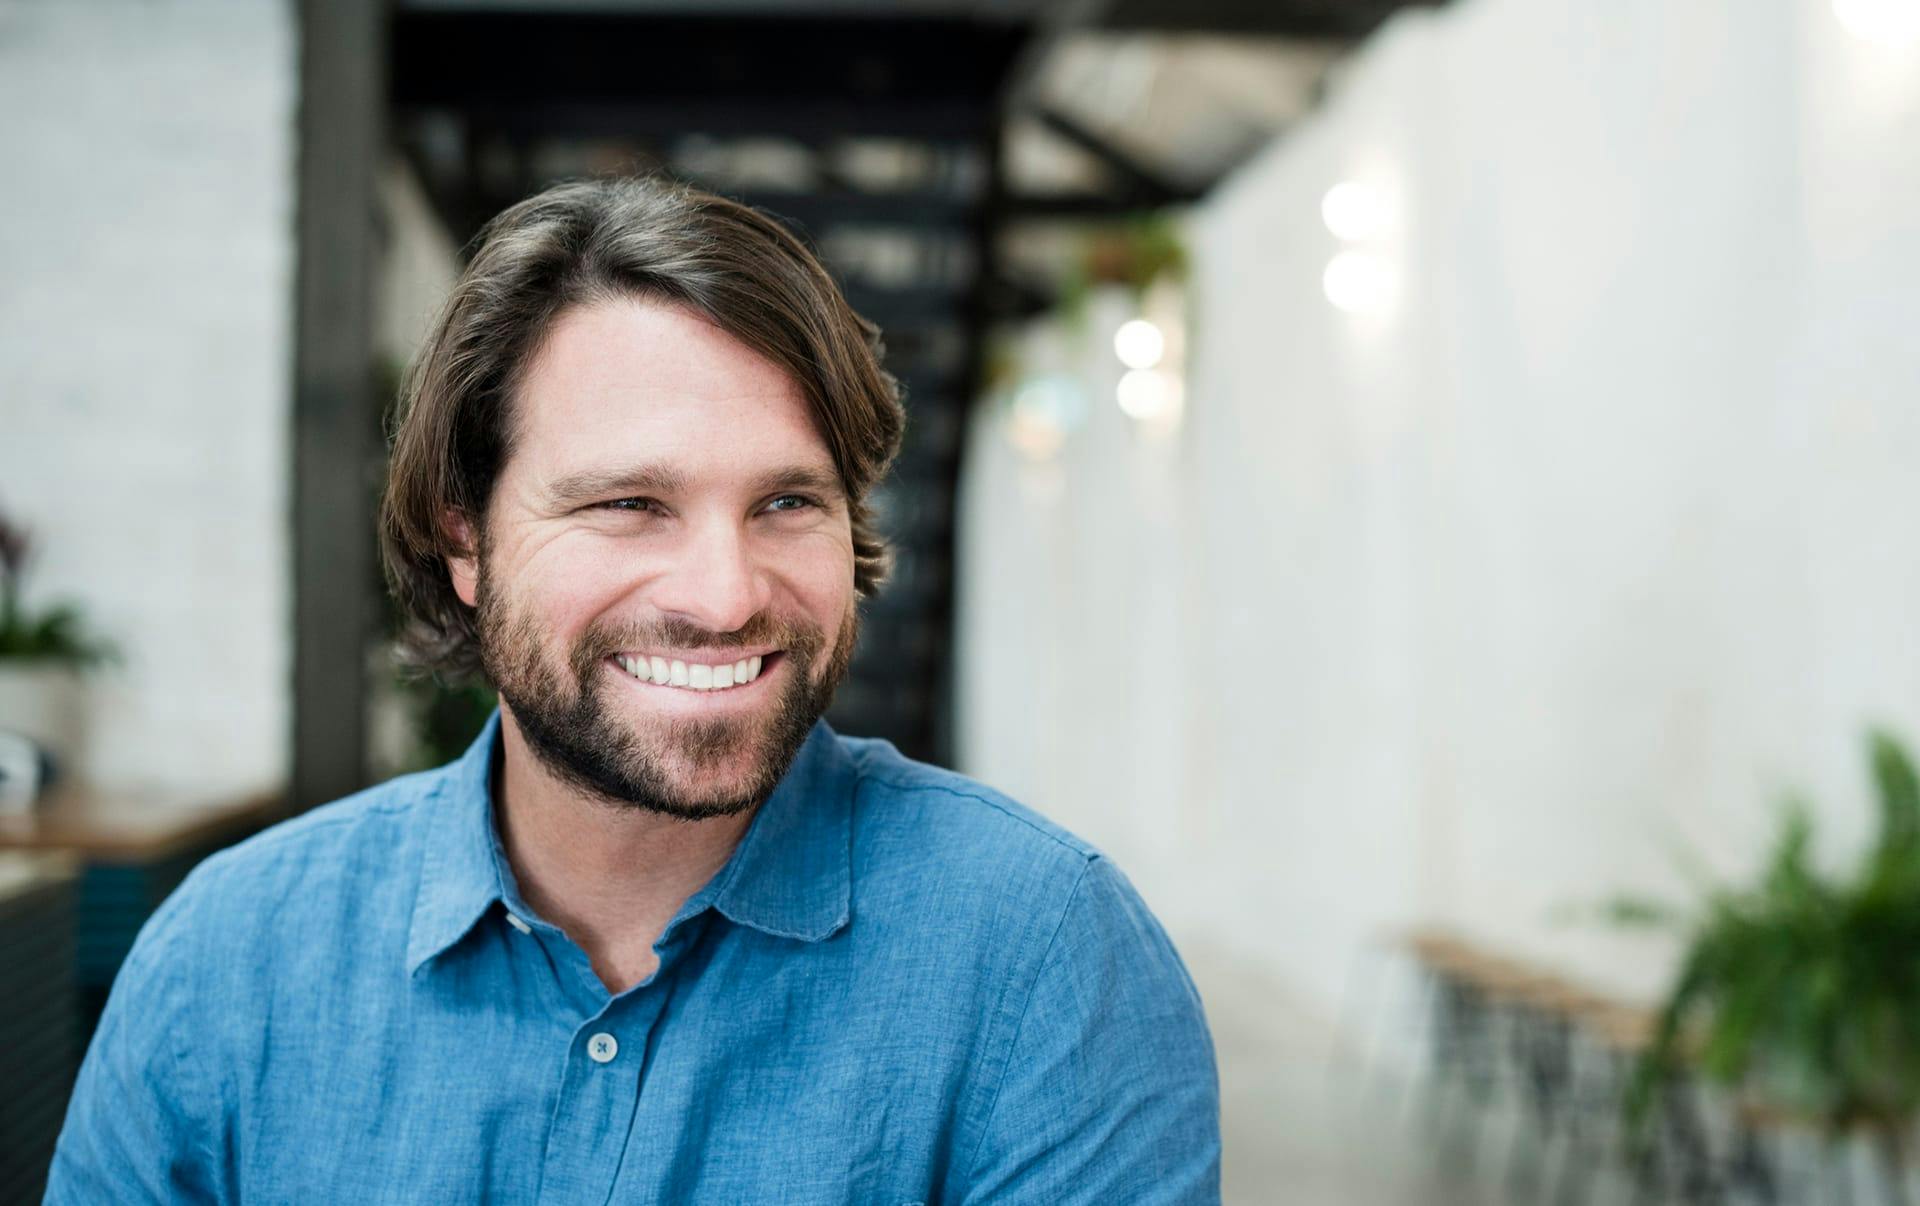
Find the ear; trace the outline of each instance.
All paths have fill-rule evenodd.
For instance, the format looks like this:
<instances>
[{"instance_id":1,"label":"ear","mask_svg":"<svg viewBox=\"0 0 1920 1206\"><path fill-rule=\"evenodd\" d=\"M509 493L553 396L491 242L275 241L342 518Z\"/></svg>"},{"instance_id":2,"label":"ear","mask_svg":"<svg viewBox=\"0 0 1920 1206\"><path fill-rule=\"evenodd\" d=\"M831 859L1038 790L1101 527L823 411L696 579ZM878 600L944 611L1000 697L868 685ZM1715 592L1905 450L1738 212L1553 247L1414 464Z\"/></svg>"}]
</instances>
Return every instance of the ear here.
<instances>
[{"instance_id":1,"label":"ear","mask_svg":"<svg viewBox=\"0 0 1920 1206\"><path fill-rule=\"evenodd\" d=\"M442 530L450 548L454 550L446 557L449 575L457 596L469 607L477 606L478 557L476 536L473 526L464 512L454 508L447 508L441 515Z\"/></svg>"}]
</instances>

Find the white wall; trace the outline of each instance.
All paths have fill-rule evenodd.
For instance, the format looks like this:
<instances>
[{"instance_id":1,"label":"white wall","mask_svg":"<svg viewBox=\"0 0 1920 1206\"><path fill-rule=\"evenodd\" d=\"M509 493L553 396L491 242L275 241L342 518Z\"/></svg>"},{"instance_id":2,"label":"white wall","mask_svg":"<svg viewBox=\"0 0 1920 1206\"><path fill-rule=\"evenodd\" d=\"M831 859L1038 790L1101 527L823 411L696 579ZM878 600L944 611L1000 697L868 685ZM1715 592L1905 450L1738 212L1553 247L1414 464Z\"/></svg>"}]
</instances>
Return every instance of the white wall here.
<instances>
[{"instance_id":1,"label":"white wall","mask_svg":"<svg viewBox=\"0 0 1920 1206\"><path fill-rule=\"evenodd\" d=\"M296 50L292 9L274 0L0 0L0 272L0 505L38 535L31 598L73 597L125 653L125 665L95 683L93 747L85 769L99 781L239 791L280 781L287 766L290 646L287 490Z\"/></svg>"},{"instance_id":2,"label":"white wall","mask_svg":"<svg viewBox=\"0 0 1920 1206\"><path fill-rule=\"evenodd\" d=\"M1861 733L1875 720L1920 739L1920 340L1920 46L1890 49L1851 37L1819 0L1463 0L1394 22L1363 50L1331 103L1226 184L1194 217L1194 338L1188 424L1173 445L1140 443L1094 381L1095 413L1050 465L1023 463L990 412L974 431L963 552L963 757L970 772L1006 785L1113 852L1180 938L1224 944L1338 1014L1368 938L1406 920L1445 919L1626 992L1660 989L1668 947L1556 923L1554 910L1628 889L1677 891L1682 847L1726 873L1748 869L1771 833L1778 790L1803 785L1821 803L1827 850L1842 854L1870 820ZM1346 178L1369 181L1394 203L1398 224L1372 246L1399 274L1398 300L1371 315L1335 311L1322 295L1321 270L1340 246L1319 216L1324 192ZM1097 329L1079 354L1086 374L1110 372Z\"/></svg>"},{"instance_id":3,"label":"white wall","mask_svg":"<svg viewBox=\"0 0 1920 1206\"><path fill-rule=\"evenodd\" d=\"M382 238L374 297L374 342L376 354L396 366L406 365L430 333L431 325L456 285L461 265L459 250L441 224L416 173L403 157L393 154L375 180Z\"/></svg>"}]
</instances>

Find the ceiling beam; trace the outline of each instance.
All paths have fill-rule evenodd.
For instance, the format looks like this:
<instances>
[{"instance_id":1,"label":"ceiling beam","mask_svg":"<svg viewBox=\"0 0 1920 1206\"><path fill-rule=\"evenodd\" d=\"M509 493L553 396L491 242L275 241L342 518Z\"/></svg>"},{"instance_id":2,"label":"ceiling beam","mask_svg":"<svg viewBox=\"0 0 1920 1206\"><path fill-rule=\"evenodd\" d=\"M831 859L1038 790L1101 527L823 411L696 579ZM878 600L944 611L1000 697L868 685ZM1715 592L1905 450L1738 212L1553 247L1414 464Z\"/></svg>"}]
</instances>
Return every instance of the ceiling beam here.
<instances>
[{"instance_id":1,"label":"ceiling beam","mask_svg":"<svg viewBox=\"0 0 1920 1206\"><path fill-rule=\"evenodd\" d=\"M1116 178L1123 203L1142 208L1151 206L1183 203L1195 199L1196 193L1175 183L1147 166L1131 154L1114 145L1107 138L1055 107L1042 105L1031 109L1031 116L1045 128L1093 157Z\"/></svg>"},{"instance_id":2,"label":"ceiling beam","mask_svg":"<svg viewBox=\"0 0 1920 1206\"><path fill-rule=\"evenodd\" d=\"M1046 64L1071 34L1099 26L1113 0L1059 0L1040 7L1039 17L1002 78L1000 112L1008 116L1041 101L1039 83Z\"/></svg>"},{"instance_id":3,"label":"ceiling beam","mask_svg":"<svg viewBox=\"0 0 1920 1206\"><path fill-rule=\"evenodd\" d=\"M1112 0L1101 27L1115 32L1254 35L1352 43L1365 38L1401 8L1436 7L1444 0Z\"/></svg>"}]
</instances>

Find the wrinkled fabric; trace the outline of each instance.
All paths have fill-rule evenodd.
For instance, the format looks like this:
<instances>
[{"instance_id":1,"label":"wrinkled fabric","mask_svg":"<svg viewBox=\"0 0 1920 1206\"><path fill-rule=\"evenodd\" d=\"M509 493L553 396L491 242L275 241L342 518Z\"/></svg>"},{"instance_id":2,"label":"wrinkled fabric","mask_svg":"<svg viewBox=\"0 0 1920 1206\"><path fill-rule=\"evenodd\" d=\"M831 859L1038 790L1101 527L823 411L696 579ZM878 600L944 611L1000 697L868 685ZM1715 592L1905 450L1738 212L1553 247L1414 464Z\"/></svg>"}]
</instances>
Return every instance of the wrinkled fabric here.
<instances>
[{"instance_id":1,"label":"wrinkled fabric","mask_svg":"<svg viewBox=\"0 0 1920 1206\"><path fill-rule=\"evenodd\" d=\"M205 861L148 921L121 971L84 1062L53 1163L47 1202L820 1203L1199 1203L1219 1200L1218 1092L1213 1049L1196 989L1161 927L1117 868L1090 845L977 782L906 759L885 742L842 738L821 721L722 869L678 911L655 945L660 967L644 982L611 997L579 946L522 900L501 847L489 783L500 746L497 712L463 759L438 770L401 778L281 824Z\"/></svg>"}]
</instances>

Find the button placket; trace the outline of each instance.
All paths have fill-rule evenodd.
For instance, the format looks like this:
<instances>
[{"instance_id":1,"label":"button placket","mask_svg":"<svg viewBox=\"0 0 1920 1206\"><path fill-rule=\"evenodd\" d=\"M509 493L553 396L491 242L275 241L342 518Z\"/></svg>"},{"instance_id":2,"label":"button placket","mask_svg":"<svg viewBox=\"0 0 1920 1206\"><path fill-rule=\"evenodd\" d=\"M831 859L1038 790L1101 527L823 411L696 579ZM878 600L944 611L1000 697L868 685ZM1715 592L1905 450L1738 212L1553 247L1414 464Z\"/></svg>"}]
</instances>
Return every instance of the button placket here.
<instances>
[{"instance_id":1,"label":"button placket","mask_svg":"<svg viewBox=\"0 0 1920 1206\"><path fill-rule=\"evenodd\" d=\"M559 1102L548 1133L541 1201L570 1202L607 1199L631 1136L649 1032L657 1023L665 1001L663 994L643 992L614 1003L584 1021L572 1036Z\"/></svg>"}]
</instances>

